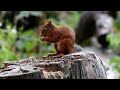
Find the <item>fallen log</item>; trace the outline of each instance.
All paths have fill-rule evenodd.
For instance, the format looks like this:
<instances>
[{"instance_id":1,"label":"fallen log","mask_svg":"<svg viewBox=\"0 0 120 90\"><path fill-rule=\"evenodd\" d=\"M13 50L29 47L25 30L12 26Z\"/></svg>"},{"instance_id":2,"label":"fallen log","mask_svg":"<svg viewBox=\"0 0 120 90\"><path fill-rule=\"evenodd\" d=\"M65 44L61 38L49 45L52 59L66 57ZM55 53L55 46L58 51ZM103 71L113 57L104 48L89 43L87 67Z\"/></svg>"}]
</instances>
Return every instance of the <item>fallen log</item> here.
<instances>
[{"instance_id":1,"label":"fallen log","mask_svg":"<svg viewBox=\"0 0 120 90\"><path fill-rule=\"evenodd\" d=\"M17 62L4 62L4 68L3 66L0 70L0 79L107 79L106 70L105 65L104 67L103 63L98 56L96 56L93 52L85 51L81 51L81 52L69 54L64 56L60 58L43 58L46 60L39 60L35 57L30 57L26 59L21 60Z\"/></svg>"}]
</instances>

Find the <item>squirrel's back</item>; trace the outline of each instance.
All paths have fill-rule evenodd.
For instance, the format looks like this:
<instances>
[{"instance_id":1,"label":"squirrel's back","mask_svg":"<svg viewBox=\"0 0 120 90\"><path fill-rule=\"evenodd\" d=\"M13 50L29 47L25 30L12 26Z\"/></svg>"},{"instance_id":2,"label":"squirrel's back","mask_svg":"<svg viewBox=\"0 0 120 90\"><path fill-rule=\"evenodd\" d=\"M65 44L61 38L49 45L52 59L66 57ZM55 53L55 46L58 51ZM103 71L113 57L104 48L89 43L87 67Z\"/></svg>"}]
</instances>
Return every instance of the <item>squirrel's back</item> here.
<instances>
[{"instance_id":1,"label":"squirrel's back","mask_svg":"<svg viewBox=\"0 0 120 90\"><path fill-rule=\"evenodd\" d=\"M58 28L58 32L59 30L62 34L62 38L70 38L74 40L74 44L75 42L75 33L71 27L67 26L59 26Z\"/></svg>"}]
</instances>

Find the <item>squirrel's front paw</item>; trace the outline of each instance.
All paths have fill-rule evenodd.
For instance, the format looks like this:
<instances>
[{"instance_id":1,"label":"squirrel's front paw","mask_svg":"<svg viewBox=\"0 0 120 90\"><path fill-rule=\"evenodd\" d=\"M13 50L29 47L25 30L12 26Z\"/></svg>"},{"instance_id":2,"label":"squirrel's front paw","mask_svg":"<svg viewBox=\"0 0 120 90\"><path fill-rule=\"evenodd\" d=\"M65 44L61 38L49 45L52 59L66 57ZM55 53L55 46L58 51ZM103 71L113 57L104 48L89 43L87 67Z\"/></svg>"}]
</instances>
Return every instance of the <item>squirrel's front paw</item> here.
<instances>
[{"instance_id":1,"label":"squirrel's front paw","mask_svg":"<svg viewBox=\"0 0 120 90\"><path fill-rule=\"evenodd\" d=\"M49 52L48 57L52 56L56 56L57 54L50 53Z\"/></svg>"},{"instance_id":2,"label":"squirrel's front paw","mask_svg":"<svg viewBox=\"0 0 120 90\"><path fill-rule=\"evenodd\" d=\"M41 37L40 40L43 41L46 39L43 37Z\"/></svg>"},{"instance_id":3,"label":"squirrel's front paw","mask_svg":"<svg viewBox=\"0 0 120 90\"><path fill-rule=\"evenodd\" d=\"M41 41L45 41L48 37L49 36L43 37L43 35L40 39Z\"/></svg>"},{"instance_id":4,"label":"squirrel's front paw","mask_svg":"<svg viewBox=\"0 0 120 90\"><path fill-rule=\"evenodd\" d=\"M63 54L58 54L57 57L59 58L65 55Z\"/></svg>"}]
</instances>

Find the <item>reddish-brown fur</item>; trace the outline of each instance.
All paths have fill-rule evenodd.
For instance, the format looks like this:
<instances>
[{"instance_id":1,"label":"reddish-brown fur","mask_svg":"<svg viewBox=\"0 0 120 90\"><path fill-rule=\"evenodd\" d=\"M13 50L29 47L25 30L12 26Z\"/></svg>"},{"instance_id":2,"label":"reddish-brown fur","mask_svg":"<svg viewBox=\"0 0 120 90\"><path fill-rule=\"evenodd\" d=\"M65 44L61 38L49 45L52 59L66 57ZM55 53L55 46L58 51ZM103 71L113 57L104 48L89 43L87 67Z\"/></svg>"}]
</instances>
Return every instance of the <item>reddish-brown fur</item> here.
<instances>
[{"instance_id":1,"label":"reddish-brown fur","mask_svg":"<svg viewBox=\"0 0 120 90\"><path fill-rule=\"evenodd\" d=\"M75 51L72 49L74 48L75 40L75 34L73 30L68 26L58 26L53 23L50 21L47 22L47 23L42 26L40 30L41 38L42 41L46 41L52 43L54 43L54 46L57 52L56 54L49 54L49 56L52 55L63 56L61 55L69 54Z\"/></svg>"}]
</instances>

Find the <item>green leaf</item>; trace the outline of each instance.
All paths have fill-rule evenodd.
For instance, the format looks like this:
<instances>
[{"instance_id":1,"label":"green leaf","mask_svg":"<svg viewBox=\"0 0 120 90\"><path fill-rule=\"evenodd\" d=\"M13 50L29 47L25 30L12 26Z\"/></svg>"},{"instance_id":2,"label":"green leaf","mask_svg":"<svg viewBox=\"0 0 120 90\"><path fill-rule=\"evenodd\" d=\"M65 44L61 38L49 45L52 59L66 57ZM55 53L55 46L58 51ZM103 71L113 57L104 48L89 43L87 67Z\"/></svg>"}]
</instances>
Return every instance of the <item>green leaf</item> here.
<instances>
[{"instance_id":1,"label":"green leaf","mask_svg":"<svg viewBox=\"0 0 120 90\"><path fill-rule=\"evenodd\" d=\"M28 53L29 52L33 49L34 49L36 45L37 44L29 41L27 42L25 42L25 49Z\"/></svg>"},{"instance_id":2,"label":"green leaf","mask_svg":"<svg viewBox=\"0 0 120 90\"><path fill-rule=\"evenodd\" d=\"M17 41L16 42L16 48L20 49L18 50L23 50L25 46L25 43L23 41L19 40Z\"/></svg>"},{"instance_id":3,"label":"green leaf","mask_svg":"<svg viewBox=\"0 0 120 90\"><path fill-rule=\"evenodd\" d=\"M114 57L111 59L111 63L120 63L120 57Z\"/></svg>"},{"instance_id":4,"label":"green leaf","mask_svg":"<svg viewBox=\"0 0 120 90\"><path fill-rule=\"evenodd\" d=\"M120 65L116 65L115 68L116 68L119 73L120 71Z\"/></svg>"},{"instance_id":5,"label":"green leaf","mask_svg":"<svg viewBox=\"0 0 120 90\"><path fill-rule=\"evenodd\" d=\"M110 47L111 48L120 49L120 32L116 33L114 33L107 36L106 40L109 42L110 42L109 48Z\"/></svg>"},{"instance_id":6,"label":"green leaf","mask_svg":"<svg viewBox=\"0 0 120 90\"><path fill-rule=\"evenodd\" d=\"M0 58L7 61L16 60L17 58L15 53L10 51L9 50L9 49L2 47L2 52L1 50L2 55L0 55Z\"/></svg>"}]
</instances>

